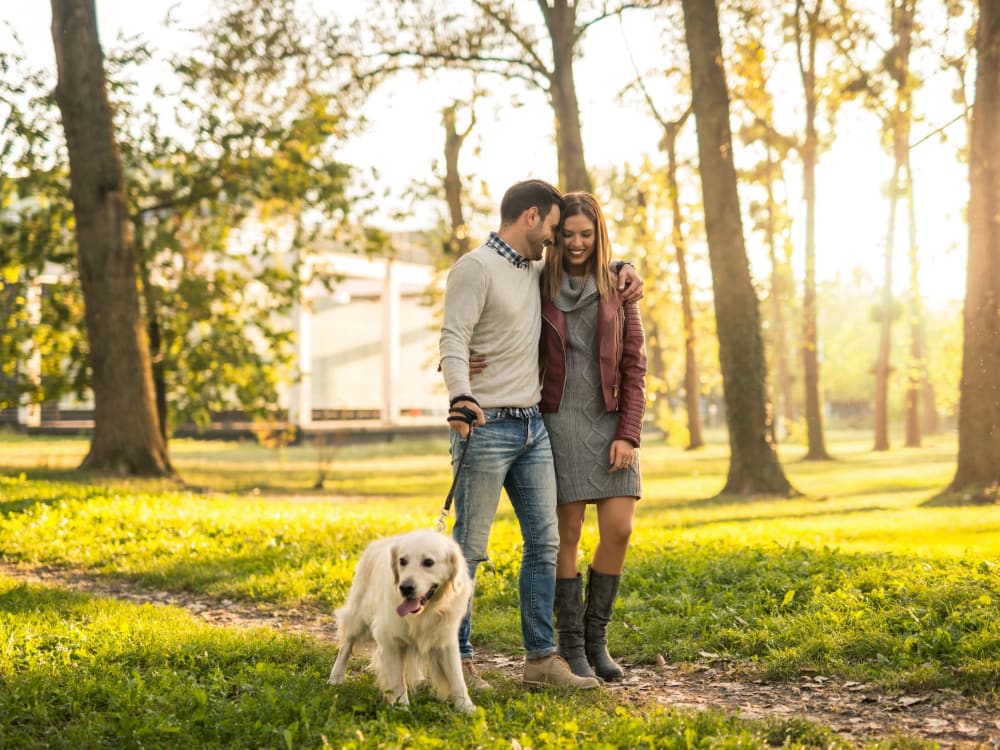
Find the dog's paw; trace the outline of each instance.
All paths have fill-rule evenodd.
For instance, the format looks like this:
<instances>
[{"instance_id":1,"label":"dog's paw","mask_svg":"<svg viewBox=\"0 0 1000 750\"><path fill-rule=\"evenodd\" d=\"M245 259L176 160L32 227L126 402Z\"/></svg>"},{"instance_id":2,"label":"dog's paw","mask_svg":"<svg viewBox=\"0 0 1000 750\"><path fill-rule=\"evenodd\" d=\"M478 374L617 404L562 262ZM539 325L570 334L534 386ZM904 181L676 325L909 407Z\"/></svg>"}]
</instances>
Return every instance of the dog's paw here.
<instances>
[{"instance_id":1,"label":"dog's paw","mask_svg":"<svg viewBox=\"0 0 1000 750\"><path fill-rule=\"evenodd\" d=\"M345 680L345 676L343 673L331 672L329 677L327 683L331 685L338 685L343 684Z\"/></svg>"},{"instance_id":2,"label":"dog's paw","mask_svg":"<svg viewBox=\"0 0 1000 750\"><path fill-rule=\"evenodd\" d=\"M385 701L394 708L408 711L410 708L410 702L408 696L408 694L404 693L398 696L394 695L390 692L385 692Z\"/></svg>"},{"instance_id":3,"label":"dog's paw","mask_svg":"<svg viewBox=\"0 0 1000 750\"><path fill-rule=\"evenodd\" d=\"M470 715L476 713L477 708L469 698L454 702L455 709L466 715Z\"/></svg>"}]
</instances>

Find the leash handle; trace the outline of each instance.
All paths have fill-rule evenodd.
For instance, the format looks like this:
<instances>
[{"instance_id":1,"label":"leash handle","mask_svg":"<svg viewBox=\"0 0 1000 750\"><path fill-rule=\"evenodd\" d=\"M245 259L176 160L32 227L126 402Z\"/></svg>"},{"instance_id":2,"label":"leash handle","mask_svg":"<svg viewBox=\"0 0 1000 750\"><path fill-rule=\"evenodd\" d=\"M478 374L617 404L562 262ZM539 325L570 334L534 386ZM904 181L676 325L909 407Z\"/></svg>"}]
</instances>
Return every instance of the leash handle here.
<instances>
[{"instance_id":1,"label":"leash handle","mask_svg":"<svg viewBox=\"0 0 1000 750\"><path fill-rule=\"evenodd\" d=\"M450 407L450 413L446 420L449 422L463 422L469 425L471 430L477 420L478 416L474 410L466 406Z\"/></svg>"},{"instance_id":2,"label":"leash handle","mask_svg":"<svg viewBox=\"0 0 1000 750\"><path fill-rule=\"evenodd\" d=\"M444 533L447 527L446 520L449 515L459 477L462 469L478 416L470 407L453 407L447 421L452 422L464 422L470 427L453 479L440 515L435 526L437 531Z\"/></svg>"}]
</instances>

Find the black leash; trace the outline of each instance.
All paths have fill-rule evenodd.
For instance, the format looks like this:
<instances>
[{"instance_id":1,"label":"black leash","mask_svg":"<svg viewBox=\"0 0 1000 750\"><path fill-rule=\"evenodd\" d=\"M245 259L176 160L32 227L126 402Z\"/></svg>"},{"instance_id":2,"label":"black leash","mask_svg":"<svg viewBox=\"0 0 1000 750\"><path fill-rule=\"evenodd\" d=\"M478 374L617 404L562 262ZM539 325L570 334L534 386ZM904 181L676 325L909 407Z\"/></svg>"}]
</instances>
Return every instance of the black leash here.
<instances>
[{"instance_id":1,"label":"black leash","mask_svg":"<svg viewBox=\"0 0 1000 750\"><path fill-rule=\"evenodd\" d=\"M469 426L469 433L465 441L455 473L440 516L435 528L442 533L447 529L446 519L450 513L455 491L472 437L473 427L478 418L476 412L468 407L452 407L447 422L463 422Z\"/></svg>"}]
</instances>

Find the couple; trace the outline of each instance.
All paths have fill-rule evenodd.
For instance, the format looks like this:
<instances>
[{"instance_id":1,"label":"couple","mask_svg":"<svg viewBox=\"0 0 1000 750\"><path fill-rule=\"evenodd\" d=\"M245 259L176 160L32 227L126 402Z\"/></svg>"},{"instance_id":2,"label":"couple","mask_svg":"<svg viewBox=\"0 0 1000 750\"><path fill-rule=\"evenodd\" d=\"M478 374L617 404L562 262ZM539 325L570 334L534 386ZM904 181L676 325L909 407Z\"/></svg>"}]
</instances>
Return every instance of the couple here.
<instances>
[{"instance_id":1,"label":"couple","mask_svg":"<svg viewBox=\"0 0 1000 750\"><path fill-rule=\"evenodd\" d=\"M519 587L522 638L526 651L524 683L590 689L624 674L607 652L606 631L616 597L632 525L635 504L641 493L637 451L645 402L645 360L643 330L635 301L642 296L641 281L627 264L610 262L610 245L601 207L590 193L563 193L539 179L514 184L502 197L500 228L481 246L458 260L448 275L440 344L441 365L453 410L470 408L477 418L473 426L452 420L452 465L456 468L467 439L471 442L455 487L456 518L453 535L465 554L473 579L479 564L487 559L488 540L502 487L506 489L520 525L523 542ZM597 503L600 539L588 573L586 607L577 566L578 547L587 503ZM490 689L471 659L471 602L458 634L463 671L470 690ZM560 642L556 648L553 615Z\"/></svg>"}]
</instances>

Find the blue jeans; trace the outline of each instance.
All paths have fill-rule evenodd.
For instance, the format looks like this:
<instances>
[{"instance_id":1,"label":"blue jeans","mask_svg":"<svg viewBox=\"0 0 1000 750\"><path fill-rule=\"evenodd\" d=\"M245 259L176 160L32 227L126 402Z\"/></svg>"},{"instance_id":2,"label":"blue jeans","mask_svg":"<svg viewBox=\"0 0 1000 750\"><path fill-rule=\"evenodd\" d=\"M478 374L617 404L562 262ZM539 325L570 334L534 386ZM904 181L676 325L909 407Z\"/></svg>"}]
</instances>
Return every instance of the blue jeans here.
<instances>
[{"instance_id":1,"label":"blue jeans","mask_svg":"<svg viewBox=\"0 0 1000 750\"><path fill-rule=\"evenodd\" d=\"M475 427L455 490L455 521L453 536L463 550L473 580L479 564L486 560L489 535L499 501L501 487L505 489L518 519L523 540L523 549L519 580L520 614L522 637L528 660L544 657L556 652L552 617L555 591L556 561L559 540L556 512L556 482L549 438L541 416L512 417L502 409L485 409L486 424ZM460 653L463 659L471 659L473 651L470 642L472 601L459 630ZM465 441L452 431L451 450L453 472L457 467Z\"/></svg>"}]
</instances>

